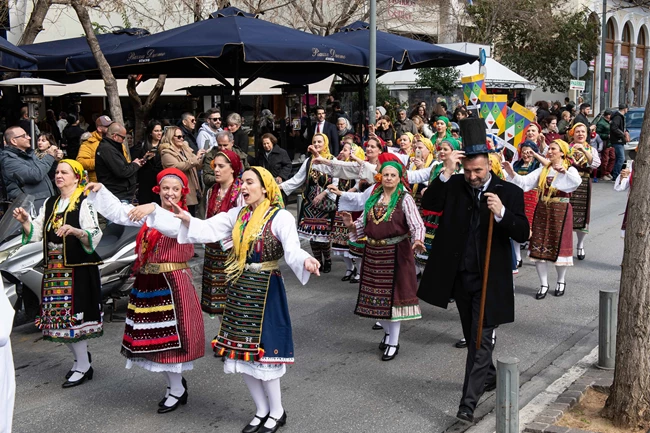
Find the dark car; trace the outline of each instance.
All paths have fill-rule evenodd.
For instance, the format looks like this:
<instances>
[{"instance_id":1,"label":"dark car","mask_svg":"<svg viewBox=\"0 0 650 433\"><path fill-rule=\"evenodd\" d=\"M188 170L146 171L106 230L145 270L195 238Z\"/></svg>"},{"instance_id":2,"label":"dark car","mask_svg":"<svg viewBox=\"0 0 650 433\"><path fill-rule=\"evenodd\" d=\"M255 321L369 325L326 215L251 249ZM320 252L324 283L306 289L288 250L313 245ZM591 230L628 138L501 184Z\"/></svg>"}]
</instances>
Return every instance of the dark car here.
<instances>
[{"instance_id":1,"label":"dark car","mask_svg":"<svg viewBox=\"0 0 650 433\"><path fill-rule=\"evenodd\" d=\"M625 116L626 126L630 136L630 142L625 145L626 159L634 159L638 145L645 112L645 107L637 107L635 108L630 108Z\"/></svg>"}]
</instances>

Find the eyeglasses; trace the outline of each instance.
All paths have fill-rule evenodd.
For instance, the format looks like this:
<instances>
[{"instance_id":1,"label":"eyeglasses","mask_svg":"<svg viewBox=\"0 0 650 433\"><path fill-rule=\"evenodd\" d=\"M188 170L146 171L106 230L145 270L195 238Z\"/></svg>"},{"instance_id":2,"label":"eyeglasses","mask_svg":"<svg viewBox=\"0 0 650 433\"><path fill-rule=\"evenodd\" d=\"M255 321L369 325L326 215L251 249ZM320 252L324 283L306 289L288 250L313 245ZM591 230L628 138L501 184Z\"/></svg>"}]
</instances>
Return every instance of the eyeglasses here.
<instances>
[{"instance_id":1,"label":"eyeglasses","mask_svg":"<svg viewBox=\"0 0 650 433\"><path fill-rule=\"evenodd\" d=\"M114 135L121 138L123 140L127 139L125 138L127 137L116 133Z\"/></svg>"},{"instance_id":2,"label":"eyeglasses","mask_svg":"<svg viewBox=\"0 0 650 433\"><path fill-rule=\"evenodd\" d=\"M221 121L221 117L216 117L214 118L209 118L207 119L214 122L218 121Z\"/></svg>"},{"instance_id":3,"label":"eyeglasses","mask_svg":"<svg viewBox=\"0 0 650 433\"><path fill-rule=\"evenodd\" d=\"M184 135L174 135L174 138L180 139L184 139Z\"/></svg>"},{"instance_id":4,"label":"eyeglasses","mask_svg":"<svg viewBox=\"0 0 650 433\"><path fill-rule=\"evenodd\" d=\"M16 139L21 138L25 138L27 137L27 133L26 133L19 135L13 137Z\"/></svg>"},{"instance_id":5,"label":"eyeglasses","mask_svg":"<svg viewBox=\"0 0 650 433\"><path fill-rule=\"evenodd\" d=\"M189 121L192 123L196 123L196 119L190 119Z\"/></svg>"}]
</instances>

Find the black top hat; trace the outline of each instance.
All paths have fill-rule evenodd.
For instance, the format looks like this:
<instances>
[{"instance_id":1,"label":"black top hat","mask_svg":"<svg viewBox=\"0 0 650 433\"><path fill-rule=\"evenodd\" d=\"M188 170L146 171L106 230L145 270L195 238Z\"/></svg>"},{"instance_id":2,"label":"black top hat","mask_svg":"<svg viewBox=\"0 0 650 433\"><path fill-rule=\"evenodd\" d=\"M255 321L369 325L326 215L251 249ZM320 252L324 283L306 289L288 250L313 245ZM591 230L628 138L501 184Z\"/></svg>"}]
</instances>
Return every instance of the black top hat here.
<instances>
[{"instance_id":1,"label":"black top hat","mask_svg":"<svg viewBox=\"0 0 650 433\"><path fill-rule=\"evenodd\" d=\"M486 126L484 119L480 118L467 118L459 121L460 133L462 140L464 150L466 155L486 154L495 150L491 149L487 145Z\"/></svg>"}]
</instances>

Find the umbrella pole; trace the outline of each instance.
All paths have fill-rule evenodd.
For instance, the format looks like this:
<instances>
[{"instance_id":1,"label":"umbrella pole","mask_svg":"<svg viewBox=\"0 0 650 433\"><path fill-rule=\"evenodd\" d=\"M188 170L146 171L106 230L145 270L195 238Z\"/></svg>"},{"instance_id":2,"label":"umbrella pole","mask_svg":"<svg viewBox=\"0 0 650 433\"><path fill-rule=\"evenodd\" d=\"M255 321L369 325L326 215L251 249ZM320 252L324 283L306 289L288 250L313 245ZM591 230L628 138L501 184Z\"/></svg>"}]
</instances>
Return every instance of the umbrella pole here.
<instances>
[{"instance_id":1,"label":"umbrella pole","mask_svg":"<svg viewBox=\"0 0 650 433\"><path fill-rule=\"evenodd\" d=\"M486 248L485 260L483 272L480 306L476 342L476 349L479 350L481 345L482 337L485 308L486 299L489 268L491 253L492 233L493 235L494 216L490 215L488 227L488 234Z\"/></svg>"}]
</instances>

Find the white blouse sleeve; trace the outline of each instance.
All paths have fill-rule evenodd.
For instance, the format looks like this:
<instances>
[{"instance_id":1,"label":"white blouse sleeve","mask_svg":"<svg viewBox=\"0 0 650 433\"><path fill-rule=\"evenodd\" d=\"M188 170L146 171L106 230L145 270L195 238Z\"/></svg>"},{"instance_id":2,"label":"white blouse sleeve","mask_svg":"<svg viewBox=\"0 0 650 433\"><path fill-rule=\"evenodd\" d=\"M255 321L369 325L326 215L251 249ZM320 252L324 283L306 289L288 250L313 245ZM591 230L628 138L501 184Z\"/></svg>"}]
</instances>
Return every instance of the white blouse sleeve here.
<instances>
[{"instance_id":1,"label":"white blouse sleeve","mask_svg":"<svg viewBox=\"0 0 650 433\"><path fill-rule=\"evenodd\" d=\"M85 199L81 204L79 218L80 228L88 233L89 245L87 249L82 242L82 246L87 253L92 253L101 240L103 234L99 226L97 218L97 214L92 203Z\"/></svg>"},{"instance_id":2,"label":"white blouse sleeve","mask_svg":"<svg viewBox=\"0 0 650 433\"><path fill-rule=\"evenodd\" d=\"M97 192L90 192L87 200L94 208L98 212L108 220L116 224L127 226L132 226L141 227L144 223L144 219L140 221L133 221L129 218L128 213L135 206L121 202L104 186Z\"/></svg>"},{"instance_id":3,"label":"white blouse sleeve","mask_svg":"<svg viewBox=\"0 0 650 433\"><path fill-rule=\"evenodd\" d=\"M278 211L272 222L271 230L273 234L282 244L284 252L284 260L294 273L303 286L308 282L311 274L305 269L304 264L306 259L312 256L301 248L300 241L297 233L295 220L292 214L283 209Z\"/></svg>"},{"instance_id":4,"label":"white blouse sleeve","mask_svg":"<svg viewBox=\"0 0 650 433\"><path fill-rule=\"evenodd\" d=\"M570 193L574 191L579 187L582 182L582 178L576 168L570 167L564 174L558 173L551 169L549 173L556 173L552 183L552 186L565 193Z\"/></svg>"},{"instance_id":5,"label":"white blouse sleeve","mask_svg":"<svg viewBox=\"0 0 650 433\"><path fill-rule=\"evenodd\" d=\"M31 232L28 238L23 232L22 242L23 244L41 241L43 236L43 227L44 223L45 207L49 198L45 200L45 201L39 211L37 217L31 220Z\"/></svg>"},{"instance_id":6,"label":"white blouse sleeve","mask_svg":"<svg viewBox=\"0 0 650 433\"><path fill-rule=\"evenodd\" d=\"M424 223L417 208L417 206L413 198L410 194L406 194L402 201L402 209L405 214L410 233L411 233L412 241L419 240L424 242L425 232L425 228Z\"/></svg>"},{"instance_id":7,"label":"white blouse sleeve","mask_svg":"<svg viewBox=\"0 0 650 433\"><path fill-rule=\"evenodd\" d=\"M620 192L626 191L629 187L629 177L624 178L623 179L619 173L615 181L614 188L615 191Z\"/></svg>"},{"instance_id":8,"label":"white blouse sleeve","mask_svg":"<svg viewBox=\"0 0 650 433\"><path fill-rule=\"evenodd\" d=\"M591 165L591 169L595 169L599 168L601 164L601 160L597 149L593 147L591 147L592 160Z\"/></svg>"},{"instance_id":9,"label":"white blouse sleeve","mask_svg":"<svg viewBox=\"0 0 650 433\"><path fill-rule=\"evenodd\" d=\"M155 210L146 217L146 223L148 227L154 228L164 235L169 237L176 238L178 235L182 224L181 220L175 217L173 212L164 209L155 203L153 203L155 206Z\"/></svg>"},{"instance_id":10,"label":"white blouse sleeve","mask_svg":"<svg viewBox=\"0 0 650 433\"><path fill-rule=\"evenodd\" d=\"M299 188L304 185L306 178L307 180L308 165L310 162L309 158L304 161L299 170L293 177L283 182L279 185L281 189L286 195L290 195Z\"/></svg>"},{"instance_id":11,"label":"white blouse sleeve","mask_svg":"<svg viewBox=\"0 0 650 433\"><path fill-rule=\"evenodd\" d=\"M542 170L542 166L532 172L526 175L520 175L515 172L514 177L510 177L508 173L504 170L505 175L507 181L512 183L518 186L525 192L535 189L538 185Z\"/></svg>"},{"instance_id":12,"label":"white blouse sleeve","mask_svg":"<svg viewBox=\"0 0 650 433\"><path fill-rule=\"evenodd\" d=\"M352 179L363 179L369 182L374 182L374 176L376 173L376 166L366 161L362 164L352 161L340 161L335 159L330 161L332 165L328 166L321 164L313 165L313 168L324 173L332 175L333 177L347 180ZM322 167L327 167L327 169L323 169Z\"/></svg>"},{"instance_id":13,"label":"white blouse sleeve","mask_svg":"<svg viewBox=\"0 0 650 433\"><path fill-rule=\"evenodd\" d=\"M431 174L432 169L437 165L443 162L436 162L427 167L422 169L416 170L411 170L407 171L407 179L410 185L428 182Z\"/></svg>"},{"instance_id":14,"label":"white blouse sleeve","mask_svg":"<svg viewBox=\"0 0 650 433\"><path fill-rule=\"evenodd\" d=\"M190 227L184 226L186 225L181 223L177 239L180 244L209 243L214 243L232 236L232 231L241 207L237 207L225 212L221 212L206 220L202 220L191 216Z\"/></svg>"},{"instance_id":15,"label":"white blouse sleeve","mask_svg":"<svg viewBox=\"0 0 650 433\"><path fill-rule=\"evenodd\" d=\"M365 203L371 195L373 188L372 184L363 192L344 192L339 198L338 210L351 212L362 211L365 207Z\"/></svg>"}]
</instances>

